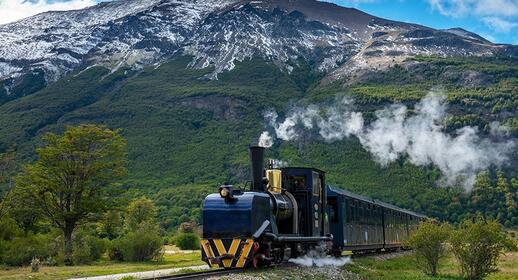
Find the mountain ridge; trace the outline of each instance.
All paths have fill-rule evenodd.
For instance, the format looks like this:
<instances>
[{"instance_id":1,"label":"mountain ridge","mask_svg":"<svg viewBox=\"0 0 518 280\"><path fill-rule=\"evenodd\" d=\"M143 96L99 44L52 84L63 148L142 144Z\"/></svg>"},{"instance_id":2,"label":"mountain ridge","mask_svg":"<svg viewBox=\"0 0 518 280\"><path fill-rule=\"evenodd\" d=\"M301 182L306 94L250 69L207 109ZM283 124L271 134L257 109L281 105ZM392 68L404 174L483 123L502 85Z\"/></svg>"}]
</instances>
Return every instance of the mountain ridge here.
<instances>
[{"instance_id":1,"label":"mountain ridge","mask_svg":"<svg viewBox=\"0 0 518 280\"><path fill-rule=\"evenodd\" d=\"M382 19L352 8L341 7L334 4L312 0L274 0L262 1L240 0L212 1L184 0L149 0L145 1L128 0L105 2L82 10L43 13L17 22L0 26L0 87L0 93L6 100L32 93L32 89L19 92L20 85L33 84L35 89L39 89L73 71L83 70L100 64L115 71L121 67L128 66L139 69L147 65L159 65L178 55L194 56L188 67L203 68L214 65L214 71L205 77L211 79L217 79L217 75L234 68L235 62L258 57L270 60L289 73L299 58L306 60L315 70L324 73L331 82L349 77L356 72L385 69L410 57L419 55L456 56L485 56L498 54L514 56L518 53L518 47L494 44L473 33L456 31L444 31L418 25Z\"/></svg>"}]
</instances>

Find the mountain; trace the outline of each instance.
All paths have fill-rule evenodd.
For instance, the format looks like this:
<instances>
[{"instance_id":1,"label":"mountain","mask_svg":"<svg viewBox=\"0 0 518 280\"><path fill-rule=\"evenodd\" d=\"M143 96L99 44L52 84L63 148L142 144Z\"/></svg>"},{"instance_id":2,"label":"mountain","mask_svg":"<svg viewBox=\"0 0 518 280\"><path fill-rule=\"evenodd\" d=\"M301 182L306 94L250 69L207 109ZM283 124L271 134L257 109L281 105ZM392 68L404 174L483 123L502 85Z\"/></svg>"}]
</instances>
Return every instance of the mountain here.
<instances>
[{"instance_id":1,"label":"mountain","mask_svg":"<svg viewBox=\"0 0 518 280\"><path fill-rule=\"evenodd\" d=\"M235 68L235 62L257 57L273 61L282 69L289 72L299 58L306 60L314 69L329 74L331 82L362 69L383 69L417 55L456 56L488 56L497 54L514 55L518 54L517 47L493 44L477 35L460 29L437 30L413 24L391 21L375 17L352 8L345 8L333 4L311 0L276 0L254 1L231 0L189 1L145 0L126 0L103 3L83 10L44 13L13 23L0 26L0 80L3 84L0 100L6 100L35 91L73 71L80 71L96 65L103 65L114 71L123 66L131 66L137 69L147 65L158 65L178 55L193 56L188 66L200 69L212 66L216 68L206 78L215 79L219 73Z\"/></svg>"},{"instance_id":2,"label":"mountain","mask_svg":"<svg viewBox=\"0 0 518 280\"><path fill-rule=\"evenodd\" d=\"M21 162L31 162L45 132L62 132L66 124L97 123L119 129L128 142L129 175L125 183L128 196L148 195L157 202L164 227L173 227L184 221L199 217L200 198L221 182L242 182L248 179L247 145L256 143L261 132L269 128L263 113L273 108L283 116L296 104L334 104L338 95L354 99L355 110L362 113L366 123L372 122L382 110L396 103L407 106L410 114L431 89L442 89L447 95L448 107L443 124L445 132L455 135L465 126L473 126L482 137L497 138L492 132L495 122L506 125L511 139L518 139L518 63L516 46L494 44L477 35L461 29L438 30L418 25L381 19L352 8L344 8L329 3L309 0L242 1L128 0L103 3L83 10L45 13L0 27L0 153L11 149L15 150ZM332 143L324 142L315 132L292 142L278 142L268 151L269 156L287 161L293 165L318 167L328 172L328 182L433 216L456 221L479 209L472 205L470 196L458 188L440 188L441 171L432 165L416 166L406 156L383 167L363 148L360 140L353 137ZM518 154L514 150L507 165L491 168L493 176L498 168L510 179L517 176ZM501 215L503 221L512 221Z\"/></svg>"}]
</instances>

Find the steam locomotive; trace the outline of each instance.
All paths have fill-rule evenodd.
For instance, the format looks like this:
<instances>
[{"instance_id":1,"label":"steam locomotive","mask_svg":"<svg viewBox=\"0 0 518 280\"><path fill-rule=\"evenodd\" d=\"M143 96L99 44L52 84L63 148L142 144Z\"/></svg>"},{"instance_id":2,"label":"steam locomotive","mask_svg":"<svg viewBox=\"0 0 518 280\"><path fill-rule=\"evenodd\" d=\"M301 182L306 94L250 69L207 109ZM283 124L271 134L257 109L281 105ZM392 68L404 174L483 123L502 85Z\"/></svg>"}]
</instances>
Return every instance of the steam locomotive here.
<instances>
[{"instance_id":1,"label":"steam locomotive","mask_svg":"<svg viewBox=\"0 0 518 280\"><path fill-rule=\"evenodd\" d=\"M325 172L314 168L288 167L277 169L269 161L269 168L264 171L264 147L250 147L250 154L252 174L251 190L246 192L229 185L220 185L218 193L208 195L203 201L203 236L201 242L202 260L212 267L232 268L257 267L285 261L305 254L311 249L324 247L327 253L338 256L345 250L356 252L360 251L389 250L401 247L411 232L425 216L379 201L326 185Z\"/></svg>"}]
</instances>

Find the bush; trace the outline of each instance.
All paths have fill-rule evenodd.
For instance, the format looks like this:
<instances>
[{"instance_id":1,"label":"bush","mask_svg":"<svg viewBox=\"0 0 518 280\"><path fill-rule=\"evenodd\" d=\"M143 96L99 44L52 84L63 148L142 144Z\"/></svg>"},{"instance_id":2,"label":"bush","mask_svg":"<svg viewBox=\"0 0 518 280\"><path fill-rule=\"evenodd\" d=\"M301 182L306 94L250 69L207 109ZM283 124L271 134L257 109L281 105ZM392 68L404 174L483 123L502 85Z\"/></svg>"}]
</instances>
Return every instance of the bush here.
<instances>
[{"instance_id":1,"label":"bush","mask_svg":"<svg viewBox=\"0 0 518 280\"><path fill-rule=\"evenodd\" d=\"M43 259L55 256L57 254L49 245L53 243L51 237L47 235L29 235L25 237L16 237L9 241L2 241L2 249L0 252L1 256L0 259L6 264L12 266L16 266L29 265L34 258Z\"/></svg>"},{"instance_id":2,"label":"bush","mask_svg":"<svg viewBox=\"0 0 518 280\"><path fill-rule=\"evenodd\" d=\"M0 220L0 243L2 240L7 241L12 240L14 237L22 235L22 231L13 219L9 218L4 218Z\"/></svg>"},{"instance_id":3,"label":"bush","mask_svg":"<svg viewBox=\"0 0 518 280\"><path fill-rule=\"evenodd\" d=\"M419 224L418 228L410 237L408 241L408 245L415 250L418 265L422 268L425 273L433 276L437 275L439 260L446 255L446 250L445 243L448 239L451 233L451 227L446 223L441 224L435 221L429 220L425 220Z\"/></svg>"},{"instance_id":4,"label":"bush","mask_svg":"<svg viewBox=\"0 0 518 280\"><path fill-rule=\"evenodd\" d=\"M192 233L182 233L177 236L176 236L174 244L178 247L183 250L192 250L199 249L200 247L200 240L198 236L196 234Z\"/></svg>"},{"instance_id":5,"label":"bush","mask_svg":"<svg viewBox=\"0 0 518 280\"><path fill-rule=\"evenodd\" d=\"M109 255L110 258L115 260L134 261L146 261L159 259L161 256L162 240L156 229L143 227L134 232L131 232L113 242L113 246L110 248Z\"/></svg>"},{"instance_id":6,"label":"bush","mask_svg":"<svg viewBox=\"0 0 518 280\"><path fill-rule=\"evenodd\" d=\"M109 259L112 260L122 261L124 260L121 249L122 245L121 243L122 243L120 239L116 239L116 240L111 241L110 245L109 245L107 250L108 256Z\"/></svg>"},{"instance_id":7,"label":"bush","mask_svg":"<svg viewBox=\"0 0 518 280\"><path fill-rule=\"evenodd\" d=\"M107 248L107 241L106 241L95 236L87 235L78 237L75 241L75 245L73 249L72 257L74 264L86 264L99 260L106 250Z\"/></svg>"},{"instance_id":8,"label":"bush","mask_svg":"<svg viewBox=\"0 0 518 280\"><path fill-rule=\"evenodd\" d=\"M197 226L195 222L185 222L180 225L179 230L180 233L194 233L197 228Z\"/></svg>"},{"instance_id":9,"label":"bush","mask_svg":"<svg viewBox=\"0 0 518 280\"><path fill-rule=\"evenodd\" d=\"M513 249L514 245L506 235L499 223L493 220L487 221L479 217L473 220L466 220L460 225L458 229L454 231L450 240L452 251L460 264L462 274L469 279L476 280L481 279L493 272L497 271L497 263L499 258L503 253L506 248Z\"/></svg>"}]
</instances>

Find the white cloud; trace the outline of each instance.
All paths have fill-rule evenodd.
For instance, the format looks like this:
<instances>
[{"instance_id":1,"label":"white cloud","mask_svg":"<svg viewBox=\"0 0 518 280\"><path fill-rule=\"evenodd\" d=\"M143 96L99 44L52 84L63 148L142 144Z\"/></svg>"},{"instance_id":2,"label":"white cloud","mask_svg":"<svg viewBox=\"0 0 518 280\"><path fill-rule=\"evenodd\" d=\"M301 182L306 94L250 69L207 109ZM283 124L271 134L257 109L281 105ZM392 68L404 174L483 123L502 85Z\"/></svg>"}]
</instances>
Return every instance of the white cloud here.
<instances>
[{"instance_id":1,"label":"white cloud","mask_svg":"<svg viewBox=\"0 0 518 280\"><path fill-rule=\"evenodd\" d=\"M458 18L471 16L482 17L482 22L495 31L507 33L516 28L518 24L515 20L518 16L518 0L427 0L432 8L433 9L446 16Z\"/></svg>"},{"instance_id":2,"label":"white cloud","mask_svg":"<svg viewBox=\"0 0 518 280\"><path fill-rule=\"evenodd\" d=\"M518 0L481 0L472 2L476 2L474 6L476 14L482 15L493 16L514 17L518 16Z\"/></svg>"},{"instance_id":3,"label":"white cloud","mask_svg":"<svg viewBox=\"0 0 518 280\"><path fill-rule=\"evenodd\" d=\"M45 0L37 0L33 1L21 0L0 0L0 24L3 24L15 21L40 13L48 11L58 11L80 9L97 4L97 0L72 0L68 1L60 0L53 1Z\"/></svg>"},{"instance_id":4,"label":"white cloud","mask_svg":"<svg viewBox=\"0 0 518 280\"><path fill-rule=\"evenodd\" d=\"M429 4L431 5L432 9L436 10L443 15L447 16L456 17L461 17L466 15L470 11L469 6L466 2L468 1L458 0L428 0Z\"/></svg>"},{"instance_id":5,"label":"white cloud","mask_svg":"<svg viewBox=\"0 0 518 280\"><path fill-rule=\"evenodd\" d=\"M518 23L509 21L506 20L498 17L484 17L482 20L483 22L494 30L499 32L503 32L506 33L517 27L518 27Z\"/></svg>"},{"instance_id":6,"label":"white cloud","mask_svg":"<svg viewBox=\"0 0 518 280\"><path fill-rule=\"evenodd\" d=\"M370 3L377 2L377 0L318 0L322 2L327 2L334 3L338 5L345 6L358 6L359 4L366 3Z\"/></svg>"},{"instance_id":7,"label":"white cloud","mask_svg":"<svg viewBox=\"0 0 518 280\"><path fill-rule=\"evenodd\" d=\"M428 0L428 1L432 8L447 16L460 17L471 15L496 16L511 17L518 16L518 0Z\"/></svg>"}]
</instances>

